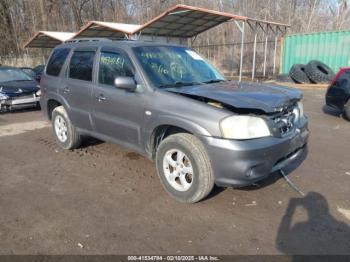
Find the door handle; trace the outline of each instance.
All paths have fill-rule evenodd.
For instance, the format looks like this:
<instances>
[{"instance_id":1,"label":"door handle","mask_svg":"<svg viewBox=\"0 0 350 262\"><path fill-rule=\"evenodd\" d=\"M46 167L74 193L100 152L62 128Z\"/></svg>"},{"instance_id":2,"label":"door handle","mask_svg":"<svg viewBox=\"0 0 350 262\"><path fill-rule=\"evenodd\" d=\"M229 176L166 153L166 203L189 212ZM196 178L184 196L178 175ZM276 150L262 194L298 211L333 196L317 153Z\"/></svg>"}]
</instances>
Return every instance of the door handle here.
<instances>
[{"instance_id":1,"label":"door handle","mask_svg":"<svg viewBox=\"0 0 350 262\"><path fill-rule=\"evenodd\" d=\"M101 93L98 97L98 101L101 102L106 100L106 97L102 94Z\"/></svg>"},{"instance_id":2,"label":"door handle","mask_svg":"<svg viewBox=\"0 0 350 262\"><path fill-rule=\"evenodd\" d=\"M65 92L65 94L70 92L70 89L68 87L64 87L63 92L64 94Z\"/></svg>"}]
</instances>

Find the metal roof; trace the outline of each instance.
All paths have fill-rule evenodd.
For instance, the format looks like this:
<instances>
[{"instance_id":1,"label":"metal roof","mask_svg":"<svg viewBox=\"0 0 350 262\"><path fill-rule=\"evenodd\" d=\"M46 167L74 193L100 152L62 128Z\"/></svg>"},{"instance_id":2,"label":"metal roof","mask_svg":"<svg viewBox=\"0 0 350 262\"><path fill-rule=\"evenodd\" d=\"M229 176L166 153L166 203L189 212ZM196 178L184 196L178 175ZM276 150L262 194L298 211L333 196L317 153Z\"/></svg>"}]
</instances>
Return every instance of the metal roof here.
<instances>
[{"instance_id":1,"label":"metal roof","mask_svg":"<svg viewBox=\"0 0 350 262\"><path fill-rule=\"evenodd\" d=\"M68 32L63 32L43 31L38 31L24 46L24 48L30 47L31 48L52 48L59 44L60 44L65 41L72 38L75 34L76 33Z\"/></svg>"},{"instance_id":2,"label":"metal roof","mask_svg":"<svg viewBox=\"0 0 350 262\"><path fill-rule=\"evenodd\" d=\"M177 37L188 38L193 37L222 23L232 20L247 22L256 22L262 24L267 24L271 26L283 26L288 27L289 25L285 24L255 19L244 16L236 15L229 13L216 11L202 8L184 5L179 4L175 6L143 25L132 33L134 34L142 32L143 35L149 35L169 37Z\"/></svg>"},{"instance_id":3,"label":"metal roof","mask_svg":"<svg viewBox=\"0 0 350 262\"><path fill-rule=\"evenodd\" d=\"M218 25L232 19L239 20L245 20L245 17L233 15L233 14L215 11L201 8L183 5L176 5L152 20L146 23L141 27L133 32L134 33L142 32L142 34L149 35L172 37L180 37L187 38L192 37Z\"/></svg>"},{"instance_id":4,"label":"metal roof","mask_svg":"<svg viewBox=\"0 0 350 262\"><path fill-rule=\"evenodd\" d=\"M138 30L141 26L136 24L131 24L117 23L97 21L90 21L88 24L83 27L80 31L75 34L74 38L98 37L114 38L118 39L123 38L126 36L124 35L129 35L134 31Z\"/></svg>"},{"instance_id":5,"label":"metal roof","mask_svg":"<svg viewBox=\"0 0 350 262\"><path fill-rule=\"evenodd\" d=\"M281 27L289 27L289 25L285 24L255 19L243 16L196 7L178 4L143 25L118 23L97 21L89 21L78 33L55 32L41 31L35 34L23 47L51 48L67 40L74 38L88 38L97 37L101 38L122 39L126 37L131 37L136 38L138 34L155 37L162 37L182 39L193 37L222 23L230 21L237 21L246 22L250 24L257 23L261 28L264 24L271 27L275 26L281 30Z\"/></svg>"}]
</instances>

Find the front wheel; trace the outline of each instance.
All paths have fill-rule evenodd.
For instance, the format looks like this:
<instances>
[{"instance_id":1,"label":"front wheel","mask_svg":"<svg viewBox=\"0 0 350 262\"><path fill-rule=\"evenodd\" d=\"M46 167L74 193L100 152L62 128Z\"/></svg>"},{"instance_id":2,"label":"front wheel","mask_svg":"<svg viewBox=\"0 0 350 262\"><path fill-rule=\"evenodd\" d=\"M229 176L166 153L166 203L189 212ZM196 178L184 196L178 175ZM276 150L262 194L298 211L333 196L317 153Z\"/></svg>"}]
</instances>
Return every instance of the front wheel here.
<instances>
[{"instance_id":1,"label":"front wheel","mask_svg":"<svg viewBox=\"0 0 350 262\"><path fill-rule=\"evenodd\" d=\"M164 187L168 193L181 202L190 203L194 203L199 201L206 197L211 191L214 185L214 179L210 161L206 151L202 143L193 135L185 133L178 133L165 138L159 145L156 155L156 160L157 172Z\"/></svg>"},{"instance_id":2,"label":"front wheel","mask_svg":"<svg viewBox=\"0 0 350 262\"><path fill-rule=\"evenodd\" d=\"M52 115L52 123L54 135L56 139L57 144L64 149L74 149L78 147L81 143L81 136L71 122L66 111L63 106L58 106L53 110Z\"/></svg>"}]
</instances>

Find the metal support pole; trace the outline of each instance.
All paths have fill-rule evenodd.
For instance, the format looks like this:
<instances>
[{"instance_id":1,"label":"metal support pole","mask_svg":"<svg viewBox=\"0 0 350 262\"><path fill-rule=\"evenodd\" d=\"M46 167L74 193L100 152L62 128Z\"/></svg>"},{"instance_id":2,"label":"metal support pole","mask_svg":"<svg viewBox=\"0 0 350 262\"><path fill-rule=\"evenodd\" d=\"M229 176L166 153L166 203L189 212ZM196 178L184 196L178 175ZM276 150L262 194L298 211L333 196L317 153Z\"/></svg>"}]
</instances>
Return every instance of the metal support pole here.
<instances>
[{"instance_id":1,"label":"metal support pole","mask_svg":"<svg viewBox=\"0 0 350 262\"><path fill-rule=\"evenodd\" d=\"M44 51L41 47L41 49L42 61L44 65L46 64Z\"/></svg>"},{"instance_id":2,"label":"metal support pole","mask_svg":"<svg viewBox=\"0 0 350 262\"><path fill-rule=\"evenodd\" d=\"M279 74L282 74L283 64L283 56L284 40L284 35L282 34L280 38L280 43L279 58Z\"/></svg>"},{"instance_id":3,"label":"metal support pole","mask_svg":"<svg viewBox=\"0 0 350 262\"><path fill-rule=\"evenodd\" d=\"M275 75L276 63L277 48L277 44L278 34L275 35L274 51L273 66L273 75Z\"/></svg>"},{"instance_id":4,"label":"metal support pole","mask_svg":"<svg viewBox=\"0 0 350 262\"><path fill-rule=\"evenodd\" d=\"M195 36L190 39L191 41L191 47L192 47L197 37L197 35Z\"/></svg>"},{"instance_id":5,"label":"metal support pole","mask_svg":"<svg viewBox=\"0 0 350 262\"><path fill-rule=\"evenodd\" d=\"M241 48L240 53L241 51L240 58L240 70L239 81L240 83L242 79L243 63L243 59L244 55L243 57L244 49L244 41L245 27L244 29L245 24L243 21L242 23L241 40Z\"/></svg>"},{"instance_id":6,"label":"metal support pole","mask_svg":"<svg viewBox=\"0 0 350 262\"><path fill-rule=\"evenodd\" d=\"M265 33L266 34L265 41L264 56L263 72L263 75L265 78L266 74L266 67L267 53L267 49L268 33L268 26L267 29Z\"/></svg>"},{"instance_id":7,"label":"metal support pole","mask_svg":"<svg viewBox=\"0 0 350 262\"><path fill-rule=\"evenodd\" d=\"M244 43L245 23L243 20L242 25L240 25L236 20L235 22L241 33L241 40L240 57L240 67L239 78L239 82L241 82L242 78L243 64L243 60L244 54L243 56L244 50Z\"/></svg>"},{"instance_id":8,"label":"metal support pole","mask_svg":"<svg viewBox=\"0 0 350 262\"><path fill-rule=\"evenodd\" d=\"M256 55L256 47L257 37L257 33L255 29L254 31L254 38L253 53L253 58L252 73L252 80L254 80L255 75L255 71Z\"/></svg>"}]
</instances>

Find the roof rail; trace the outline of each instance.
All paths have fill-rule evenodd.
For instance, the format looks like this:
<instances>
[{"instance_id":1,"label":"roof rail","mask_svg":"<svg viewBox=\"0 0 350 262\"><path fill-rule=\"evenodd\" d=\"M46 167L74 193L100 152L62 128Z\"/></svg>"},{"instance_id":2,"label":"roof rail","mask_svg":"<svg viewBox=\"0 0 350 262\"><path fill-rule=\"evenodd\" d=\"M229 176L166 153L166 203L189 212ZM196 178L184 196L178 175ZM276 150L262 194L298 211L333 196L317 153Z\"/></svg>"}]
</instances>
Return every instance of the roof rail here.
<instances>
[{"instance_id":1,"label":"roof rail","mask_svg":"<svg viewBox=\"0 0 350 262\"><path fill-rule=\"evenodd\" d=\"M64 41L64 43L72 43L85 42L89 42L106 41L112 41L112 39L104 38L95 38L91 37L93 38L77 38Z\"/></svg>"}]
</instances>

